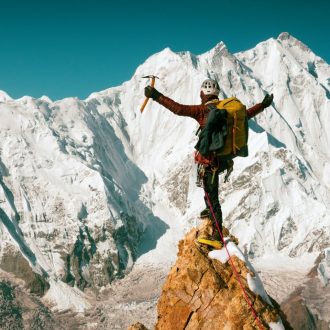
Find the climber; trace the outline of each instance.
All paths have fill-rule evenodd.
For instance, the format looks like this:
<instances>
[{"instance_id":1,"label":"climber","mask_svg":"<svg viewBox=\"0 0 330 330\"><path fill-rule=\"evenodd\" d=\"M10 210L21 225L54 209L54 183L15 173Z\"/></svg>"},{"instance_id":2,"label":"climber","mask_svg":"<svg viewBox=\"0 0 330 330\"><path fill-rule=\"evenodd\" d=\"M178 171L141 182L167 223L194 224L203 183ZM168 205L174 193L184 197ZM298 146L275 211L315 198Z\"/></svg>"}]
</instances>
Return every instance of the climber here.
<instances>
[{"instance_id":1,"label":"climber","mask_svg":"<svg viewBox=\"0 0 330 330\"><path fill-rule=\"evenodd\" d=\"M208 141L208 137L213 133L206 131L215 126L209 118L215 118L219 122L226 123L226 116L227 112L225 108L217 112L213 111L216 105L221 103L218 97L220 90L219 84L214 79L207 79L202 83L200 93L201 105L183 105L176 102L164 95L154 88L150 86L145 87L145 96L154 100L177 115L186 116L193 118L199 123L201 131L199 141L195 148L202 152L195 152L195 160L198 165L198 177L205 191L205 200L206 208L200 214L201 218L211 218L213 221L213 233L208 239L215 241L220 241L220 236L216 227L214 221L218 222L221 232L222 230L222 213L218 195L219 179L219 174L227 170L226 180L233 168L233 157L220 157L214 156L214 153L207 154L211 141ZM243 107L247 120L253 117L261 112L271 104L274 96L266 94L262 102L246 110ZM211 203L212 211L216 219L212 219L210 212L210 205ZM226 140L225 126L222 138Z\"/></svg>"}]
</instances>

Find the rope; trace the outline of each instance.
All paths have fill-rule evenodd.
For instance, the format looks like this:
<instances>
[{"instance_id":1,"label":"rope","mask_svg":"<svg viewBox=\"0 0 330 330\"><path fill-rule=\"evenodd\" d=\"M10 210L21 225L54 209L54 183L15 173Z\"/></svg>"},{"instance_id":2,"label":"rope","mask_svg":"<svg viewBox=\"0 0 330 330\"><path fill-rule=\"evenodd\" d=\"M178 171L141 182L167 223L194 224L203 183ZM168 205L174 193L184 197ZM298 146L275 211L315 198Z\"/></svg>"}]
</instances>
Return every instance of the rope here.
<instances>
[{"instance_id":1,"label":"rope","mask_svg":"<svg viewBox=\"0 0 330 330\"><path fill-rule=\"evenodd\" d=\"M261 329L265 329L260 320L254 308L253 307L251 302L247 294L241 281L240 275L239 274L233 262L225 241L221 230L217 219L214 213L213 207L208 194L207 193L204 188L205 195L209 205L211 213L214 219L219 233L222 241L227 252L231 266L239 283L244 295L245 299L247 302L250 308L255 319L258 323L259 328Z\"/></svg>"}]
</instances>

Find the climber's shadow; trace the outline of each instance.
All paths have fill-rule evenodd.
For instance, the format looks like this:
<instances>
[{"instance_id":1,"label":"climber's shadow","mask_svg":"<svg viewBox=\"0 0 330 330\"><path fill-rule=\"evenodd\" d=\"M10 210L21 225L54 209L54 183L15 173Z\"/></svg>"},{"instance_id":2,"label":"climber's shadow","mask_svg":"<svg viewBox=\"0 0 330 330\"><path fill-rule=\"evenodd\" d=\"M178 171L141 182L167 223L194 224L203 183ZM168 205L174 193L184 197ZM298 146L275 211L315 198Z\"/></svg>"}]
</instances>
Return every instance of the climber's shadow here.
<instances>
[{"instance_id":1,"label":"climber's shadow","mask_svg":"<svg viewBox=\"0 0 330 330\"><path fill-rule=\"evenodd\" d=\"M147 217L146 222L146 227L143 233L141 238L141 242L137 250L137 258L138 258L144 254L156 248L157 242L161 236L163 236L169 227L165 222L158 217L153 215L154 214L151 214Z\"/></svg>"},{"instance_id":2,"label":"climber's shadow","mask_svg":"<svg viewBox=\"0 0 330 330\"><path fill-rule=\"evenodd\" d=\"M93 149L98 161L98 170L103 180L107 192L108 202L119 216L114 216L114 221L124 225L114 230L114 236L120 256L122 256L123 262L128 261L126 247L129 247L133 253L133 259L137 259L140 256L155 248L158 240L166 231L169 227L163 220L155 216L150 208L141 199L141 191L143 186L148 182L148 178L142 170L133 162L127 156L122 140L117 137L116 132L112 126L119 126L124 133L127 123L123 117L118 118L114 115L108 120L104 117L98 114L97 108L98 104L97 101L90 101L86 108L94 114L94 120L87 121L87 125L94 134L94 142ZM129 135L125 136L129 142Z\"/></svg>"},{"instance_id":3,"label":"climber's shadow","mask_svg":"<svg viewBox=\"0 0 330 330\"><path fill-rule=\"evenodd\" d=\"M276 148L286 148L286 145L282 142L269 133L267 131L267 137L269 144L275 147ZM253 131L257 133L261 133L265 132L265 129L260 126L255 120L249 120L249 128Z\"/></svg>"}]
</instances>

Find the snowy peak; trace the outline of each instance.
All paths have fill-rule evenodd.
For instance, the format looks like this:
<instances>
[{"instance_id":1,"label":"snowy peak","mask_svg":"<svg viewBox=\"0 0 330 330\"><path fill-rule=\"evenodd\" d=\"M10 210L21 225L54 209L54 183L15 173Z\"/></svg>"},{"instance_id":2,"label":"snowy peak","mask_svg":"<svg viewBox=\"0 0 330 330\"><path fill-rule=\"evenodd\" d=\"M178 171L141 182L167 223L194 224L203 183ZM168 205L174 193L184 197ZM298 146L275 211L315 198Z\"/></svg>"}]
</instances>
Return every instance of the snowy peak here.
<instances>
[{"instance_id":1,"label":"snowy peak","mask_svg":"<svg viewBox=\"0 0 330 330\"><path fill-rule=\"evenodd\" d=\"M201 56L213 56L222 54L225 55L229 53L228 49L224 42L222 41L221 41L214 47L210 50L205 53L200 55Z\"/></svg>"},{"instance_id":2,"label":"snowy peak","mask_svg":"<svg viewBox=\"0 0 330 330\"><path fill-rule=\"evenodd\" d=\"M40 100L47 103L52 103L53 101L47 96L44 95L40 97Z\"/></svg>"},{"instance_id":3,"label":"snowy peak","mask_svg":"<svg viewBox=\"0 0 330 330\"><path fill-rule=\"evenodd\" d=\"M203 54L198 56L199 64L198 69L204 73L205 77L209 77L220 81L222 76L227 75L228 71L234 72L237 71L241 71L240 65L235 56L230 53L226 45L222 42L219 42L214 48L207 52Z\"/></svg>"},{"instance_id":4,"label":"snowy peak","mask_svg":"<svg viewBox=\"0 0 330 330\"><path fill-rule=\"evenodd\" d=\"M31 100L39 100L34 98L29 96L24 96L20 98L16 99L14 99L11 97L5 92L1 90L0 91L0 102L5 102L12 101L26 103L31 102ZM49 97L44 95L38 99L42 101L49 103L52 103L52 101Z\"/></svg>"},{"instance_id":5,"label":"snowy peak","mask_svg":"<svg viewBox=\"0 0 330 330\"><path fill-rule=\"evenodd\" d=\"M287 32L283 32L278 36L277 40L281 42L283 45L287 45L289 47L299 47L302 51L307 52L311 52L311 49L306 45L291 35Z\"/></svg>"},{"instance_id":6,"label":"snowy peak","mask_svg":"<svg viewBox=\"0 0 330 330\"><path fill-rule=\"evenodd\" d=\"M273 92L275 96L274 103L276 109L291 128L292 133L290 138L283 136L284 130L276 130L276 126L283 126L277 121L269 125L270 117L263 121L263 117L269 115L269 110L257 117L262 119L262 126L267 129L279 140L283 142L288 146L306 155L306 144L307 140L315 149L322 149L321 154L329 155L327 144L330 140L330 135L327 128L328 122L328 112L330 96L329 88L330 66L323 61L296 39L285 33L278 40L270 39L245 52L235 54L240 61L249 69L255 79L269 92ZM322 130L321 143L316 137ZM297 142L293 146L292 136ZM307 110L304 114L303 108Z\"/></svg>"},{"instance_id":7,"label":"snowy peak","mask_svg":"<svg viewBox=\"0 0 330 330\"><path fill-rule=\"evenodd\" d=\"M282 33L277 39L283 48L288 51L303 68L305 70L312 75L314 79L318 79L319 84L320 82L327 93L327 96L330 100L330 66L321 58L314 53L312 51L310 48L300 41L287 33Z\"/></svg>"},{"instance_id":8,"label":"snowy peak","mask_svg":"<svg viewBox=\"0 0 330 330\"><path fill-rule=\"evenodd\" d=\"M180 59L180 56L176 53L172 51L169 47L167 47L161 51L150 56L143 64L138 67L134 75L139 75L143 76L150 75L159 75L158 71L154 72L142 72L141 74L141 68L148 67L148 66L157 67L162 67L167 65L167 63ZM165 63L162 62L165 61Z\"/></svg>"},{"instance_id":9,"label":"snowy peak","mask_svg":"<svg viewBox=\"0 0 330 330\"><path fill-rule=\"evenodd\" d=\"M186 72L193 70L194 74L199 77L199 80L203 80L207 77L211 77L216 79L220 78L221 73L225 67L230 68L234 71L240 66L237 60L228 50L226 46L223 42L219 42L216 46L206 53L199 55L195 55L188 51L186 51L175 53L170 48L166 48L162 51L153 55L147 59L145 63L138 67L134 75L133 79L150 74L158 76L160 79L160 84L157 86L164 86L167 90L167 92L172 92L170 88L167 88L163 82L166 76L166 86L172 86L176 81L176 85L182 81L180 80L189 78L185 73L183 77L180 77L185 67ZM172 67L170 71L168 71L168 67ZM173 75L173 84L171 83ZM183 95L183 91L179 94ZM177 75L175 79L175 74Z\"/></svg>"},{"instance_id":10,"label":"snowy peak","mask_svg":"<svg viewBox=\"0 0 330 330\"><path fill-rule=\"evenodd\" d=\"M5 92L1 90L0 91L0 102L4 102L12 100L12 98Z\"/></svg>"},{"instance_id":11,"label":"snowy peak","mask_svg":"<svg viewBox=\"0 0 330 330\"><path fill-rule=\"evenodd\" d=\"M290 34L287 32L284 32L280 33L280 34L277 39L283 40L287 40L291 38L292 38Z\"/></svg>"}]
</instances>

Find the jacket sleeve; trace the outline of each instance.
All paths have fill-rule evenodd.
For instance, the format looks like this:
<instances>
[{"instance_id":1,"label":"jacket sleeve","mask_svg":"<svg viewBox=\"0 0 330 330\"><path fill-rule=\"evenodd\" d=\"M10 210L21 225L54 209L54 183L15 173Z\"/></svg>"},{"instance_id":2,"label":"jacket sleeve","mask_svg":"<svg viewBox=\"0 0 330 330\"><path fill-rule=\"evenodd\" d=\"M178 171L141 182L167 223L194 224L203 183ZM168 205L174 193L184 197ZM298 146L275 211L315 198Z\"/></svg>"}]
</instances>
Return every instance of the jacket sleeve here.
<instances>
[{"instance_id":1,"label":"jacket sleeve","mask_svg":"<svg viewBox=\"0 0 330 330\"><path fill-rule=\"evenodd\" d=\"M186 105L180 104L174 101L168 97L161 95L156 101L168 109L172 112L180 116L187 116L195 119L199 122L204 116L204 114L207 108L205 105Z\"/></svg>"},{"instance_id":2,"label":"jacket sleeve","mask_svg":"<svg viewBox=\"0 0 330 330\"><path fill-rule=\"evenodd\" d=\"M260 103L246 110L247 111L247 115L248 119L251 119L252 118L263 111L264 109L263 105L261 104L263 103Z\"/></svg>"}]
</instances>

